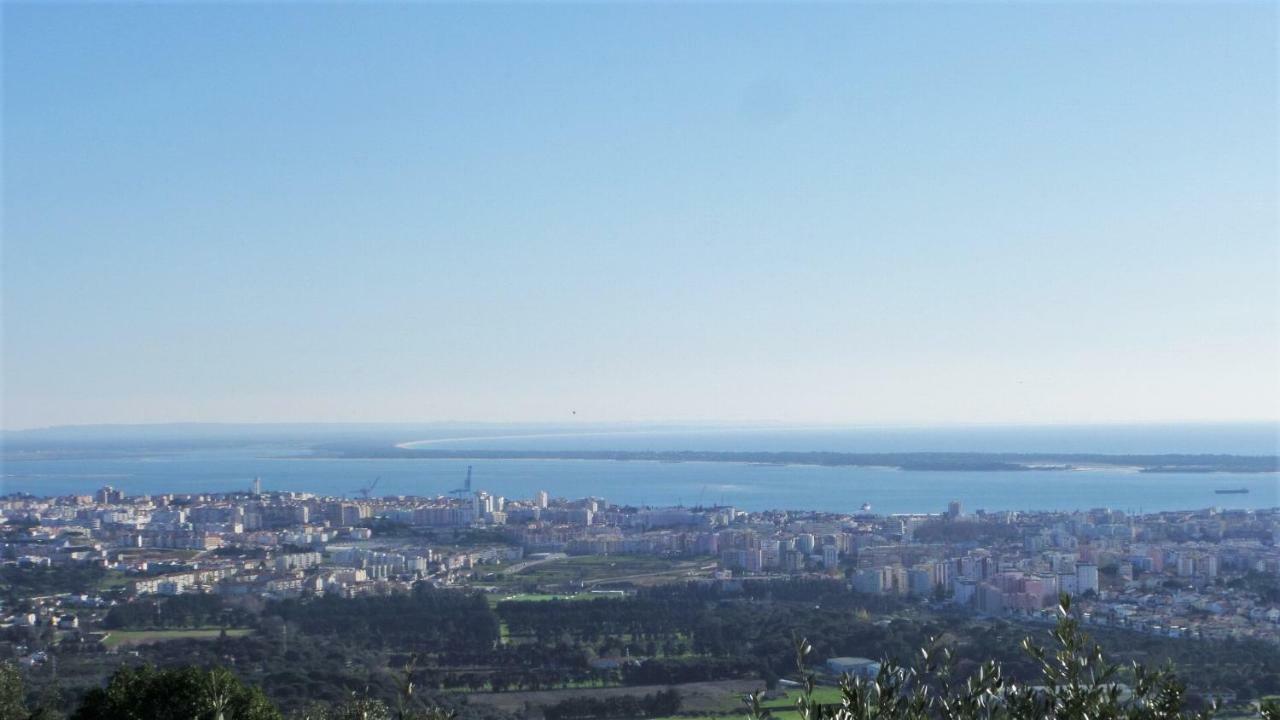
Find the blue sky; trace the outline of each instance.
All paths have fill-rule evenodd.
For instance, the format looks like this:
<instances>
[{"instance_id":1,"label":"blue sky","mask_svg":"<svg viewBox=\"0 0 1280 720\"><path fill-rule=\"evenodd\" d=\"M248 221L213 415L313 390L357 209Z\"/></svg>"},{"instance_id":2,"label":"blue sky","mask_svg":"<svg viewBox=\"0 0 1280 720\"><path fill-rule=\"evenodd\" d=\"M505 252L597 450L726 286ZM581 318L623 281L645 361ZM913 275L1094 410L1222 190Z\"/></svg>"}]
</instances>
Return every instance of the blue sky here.
<instances>
[{"instance_id":1,"label":"blue sky","mask_svg":"<svg viewBox=\"0 0 1280 720\"><path fill-rule=\"evenodd\" d=\"M806 5L4 4L3 426L10 429L64 423L188 421L775 420L797 423L1099 422L1275 419L1280 413L1280 260L1277 255L1277 10L1275 4Z\"/></svg>"}]
</instances>

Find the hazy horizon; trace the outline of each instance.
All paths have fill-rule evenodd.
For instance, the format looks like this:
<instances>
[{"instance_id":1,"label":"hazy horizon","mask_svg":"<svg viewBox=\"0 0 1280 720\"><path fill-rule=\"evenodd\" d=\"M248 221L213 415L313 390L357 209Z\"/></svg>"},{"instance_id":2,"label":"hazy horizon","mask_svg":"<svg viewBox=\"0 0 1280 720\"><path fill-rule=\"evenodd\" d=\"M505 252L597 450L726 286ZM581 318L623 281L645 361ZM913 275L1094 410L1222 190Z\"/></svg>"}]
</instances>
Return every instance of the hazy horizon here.
<instances>
[{"instance_id":1,"label":"hazy horizon","mask_svg":"<svg viewBox=\"0 0 1280 720\"><path fill-rule=\"evenodd\" d=\"M1057 425L1280 420L1280 223L1278 214L1276 4L827 4L823 5L57 4L3 4L3 343L0 427L145 422L771 422L795 425Z\"/></svg>"},{"instance_id":2,"label":"hazy horizon","mask_svg":"<svg viewBox=\"0 0 1280 720\"><path fill-rule=\"evenodd\" d=\"M578 423L555 420L466 421L460 420L348 421L171 421L96 423L74 423L13 428L0 428L0 432L18 434L44 431L185 428L393 428L506 427L551 428L589 431L602 428L679 430L684 429L733 430L738 429L821 430L925 430L1137 428L1272 428L1280 439L1280 420L1256 419L1208 421L1176 420L1153 422L1116 421L1085 423L1026 422L878 423L816 423L788 422L768 419L746 420L691 419L687 420L598 420Z\"/></svg>"},{"instance_id":3,"label":"hazy horizon","mask_svg":"<svg viewBox=\"0 0 1280 720\"><path fill-rule=\"evenodd\" d=\"M148 448L247 447L255 445L290 447L295 451L332 445L360 453L400 447L516 451L654 451L817 452L1072 453L1125 455L1158 455L1167 454L1280 457L1280 423L1189 423L1073 425L1020 425L978 424L917 426L899 425L803 425L767 423L596 423L165 423L134 425L67 426L0 432L0 444L8 457L29 458L28 451L98 447L145 454Z\"/></svg>"}]
</instances>

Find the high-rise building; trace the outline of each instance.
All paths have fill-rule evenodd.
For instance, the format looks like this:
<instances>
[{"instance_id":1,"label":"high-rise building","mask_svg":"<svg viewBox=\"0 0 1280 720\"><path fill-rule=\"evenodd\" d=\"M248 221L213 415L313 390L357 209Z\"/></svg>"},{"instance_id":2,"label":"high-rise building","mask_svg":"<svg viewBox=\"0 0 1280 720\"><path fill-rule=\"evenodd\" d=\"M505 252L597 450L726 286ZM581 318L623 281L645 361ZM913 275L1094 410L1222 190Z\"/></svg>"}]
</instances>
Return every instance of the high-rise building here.
<instances>
[{"instance_id":1,"label":"high-rise building","mask_svg":"<svg viewBox=\"0 0 1280 720\"><path fill-rule=\"evenodd\" d=\"M891 566L880 569L883 575L882 586L885 592L893 592L897 594L906 594L909 590L907 569L901 566Z\"/></svg>"},{"instance_id":2,"label":"high-rise building","mask_svg":"<svg viewBox=\"0 0 1280 720\"><path fill-rule=\"evenodd\" d=\"M935 586L941 586L945 587L949 586L953 571L953 563L950 561L937 561L932 564L932 581Z\"/></svg>"},{"instance_id":3,"label":"high-rise building","mask_svg":"<svg viewBox=\"0 0 1280 720\"><path fill-rule=\"evenodd\" d=\"M881 593L883 590L883 577L881 572L877 569L860 570L854 577L853 582L853 586L856 591L864 593Z\"/></svg>"},{"instance_id":4,"label":"high-rise building","mask_svg":"<svg viewBox=\"0 0 1280 720\"><path fill-rule=\"evenodd\" d=\"M1189 577L1195 575L1195 558L1192 554L1183 553L1178 556L1177 561L1178 575L1184 577Z\"/></svg>"},{"instance_id":5,"label":"high-rise building","mask_svg":"<svg viewBox=\"0 0 1280 720\"><path fill-rule=\"evenodd\" d=\"M934 588L933 578L931 570L921 567L908 570L908 590L911 594L919 596L927 596L933 592Z\"/></svg>"},{"instance_id":6,"label":"high-rise building","mask_svg":"<svg viewBox=\"0 0 1280 720\"><path fill-rule=\"evenodd\" d=\"M329 503L324 508L324 516L329 525L333 527L353 527L359 525L361 520L371 517L372 511L368 506L352 503ZM305 516L301 523L306 522Z\"/></svg>"},{"instance_id":7,"label":"high-rise building","mask_svg":"<svg viewBox=\"0 0 1280 720\"><path fill-rule=\"evenodd\" d=\"M1077 563L1076 568L1076 588L1078 593L1083 594L1091 590L1097 592L1099 588L1098 575L1098 568L1096 564L1088 563Z\"/></svg>"},{"instance_id":8,"label":"high-rise building","mask_svg":"<svg viewBox=\"0 0 1280 720\"><path fill-rule=\"evenodd\" d=\"M108 504L119 503L123 501L124 495L123 491L118 490L109 485L102 488L95 493L95 501L101 504Z\"/></svg>"},{"instance_id":9,"label":"high-rise building","mask_svg":"<svg viewBox=\"0 0 1280 720\"><path fill-rule=\"evenodd\" d=\"M252 488L252 494L259 497L262 493L261 477L255 477L253 481Z\"/></svg>"},{"instance_id":10,"label":"high-rise building","mask_svg":"<svg viewBox=\"0 0 1280 720\"><path fill-rule=\"evenodd\" d=\"M962 514L962 503L958 500L953 500L948 503L947 515L950 519L954 520L959 518Z\"/></svg>"},{"instance_id":11,"label":"high-rise building","mask_svg":"<svg viewBox=\"0 0 1280 720\"><path fill-rule=\"evenodd\" d=\"M1058 577L1058 586L1060 591L1072 595L1077 594L1077 575L1074 570L1070 573L1060 573Z\"/></svg>"},{"instance_id":12,"label":"high-rise building","mask_svg":"<svg viewBox=\"0 0 1280 720\"><path fill-rule=\"evenodd\" d=\"M1208 554L1196 558L1196 570L1198 575L1210 578L1215 578L1218 574L1218 559L1216 555Z\"/></svg>"},{"instance_id":13,"label":"high-rise building","mask_svg":"<svg viewBox=\"0 0 1280 720\"><path fill-rule=\"evenodd\" d=\"M546 490L541 490L536 493L535 500L536 506L544 509L548 507L549 501L549 496Z\"/></svg>"},{"instance_id":14,"label":"high-rise building","mask_svg":"<svg viewBox=\"0 0 1280 720\"><path fill-rule=\"evenodd\" d=\"M833 568L838 565L839 551L837 546L832 545L824 545L822 549L824 567L829 568Z\"/></svg>"}]
</instances>

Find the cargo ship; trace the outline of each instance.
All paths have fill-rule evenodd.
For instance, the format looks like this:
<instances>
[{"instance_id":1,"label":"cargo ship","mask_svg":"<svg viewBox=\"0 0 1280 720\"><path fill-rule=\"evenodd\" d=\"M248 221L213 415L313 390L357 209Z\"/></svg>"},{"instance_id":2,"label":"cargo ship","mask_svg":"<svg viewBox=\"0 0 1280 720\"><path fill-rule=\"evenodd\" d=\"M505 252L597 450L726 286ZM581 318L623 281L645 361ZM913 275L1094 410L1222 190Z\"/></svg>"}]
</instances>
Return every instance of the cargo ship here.
<instances>
[{"instance_id":1,"label":"cargo ship","mask_svg":"<svg viewBox=\"0 0 1280 720\"><path fill-rule=\"evenodd\" d=\"M1213 491L1217 494L1245 494L1249 492L1249 488L1237 488L1235 489L1220 489Z\"/></svg>"}]
</instances>

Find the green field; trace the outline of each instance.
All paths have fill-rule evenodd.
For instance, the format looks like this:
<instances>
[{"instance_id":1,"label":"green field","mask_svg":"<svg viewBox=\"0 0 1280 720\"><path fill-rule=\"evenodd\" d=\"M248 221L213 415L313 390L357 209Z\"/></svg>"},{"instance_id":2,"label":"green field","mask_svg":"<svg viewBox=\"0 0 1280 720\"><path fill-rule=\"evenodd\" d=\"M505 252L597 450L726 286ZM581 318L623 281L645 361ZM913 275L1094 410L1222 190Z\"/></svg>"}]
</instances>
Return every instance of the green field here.
<instances>
[{"instance_id":1,"label":"green field","mask_svg":"<svg viewBox=\"0 0 1280 720\"><path fill-rule=\"evenodd\" d=\"M568 594L518 593L514 594L492 593L487 596L491 606L503 602L542 602L554 600L582 600L605 596L597 594L593 595L588 593Z\"/></svg>"},{"instance_id":2,"label":"green field","mask_svg":"<svg viewBox=\"0 0 1280 720\"><path fill-rule=\"evenodd\" d=\"M99 582L98 587L100 591L107 591L120 589L128 587L131 581L123 572L114 571L108 571Z\"/></svg>"},{"instance_id":3,"label":"green field","mask_svg":"<svg viewBox=\"0 0 1280 720\"><path fill-rule=\"evenodd\" d=\"M762 707L770 710L772 717L778 720L799 720L799 714L795 708L795 703L800 694L798 690L789 690L785 697L768 700L762 703ZM721 713L695 716L704 720L746 720L746 706L740 702L731 707L725 707ZM841 694L839 689L835 687L819 687L814 689L813 698L823 704L836 704L841 702ZM670 718L660 718L655 720L690 720L690 715Z\"/></svg>"},{"instance_id":4,"label":"green field","mask_svg":"<svg viewBox=\"0 0 1280 720\"><path fill-rule=\"evenodd\" d=\"M222 634L222 629L206 629L156 630L126 631L111 631L103 643L108 648L112 648L182 639L216 639ZM226 634L230 637L242 637L251 633L252 629L227 629Z\"/></svg>"},{"instance_id":5,"label":"green field","mask_svg":"<svg viewBox=\"0 0 1280 720\"><path fill-rule=\"evenodd\" d=\"M699 564L706 564L707 560L674 559L650 556L632 555L612 555L608 556L579 556L533 565L511 576L512 580L536 583L541 586L585 583L594 584L611 580L636 580L656 576L684 577L698 570Z\"/></svg>"}]
</instances>

